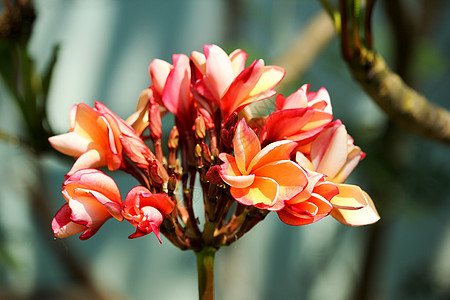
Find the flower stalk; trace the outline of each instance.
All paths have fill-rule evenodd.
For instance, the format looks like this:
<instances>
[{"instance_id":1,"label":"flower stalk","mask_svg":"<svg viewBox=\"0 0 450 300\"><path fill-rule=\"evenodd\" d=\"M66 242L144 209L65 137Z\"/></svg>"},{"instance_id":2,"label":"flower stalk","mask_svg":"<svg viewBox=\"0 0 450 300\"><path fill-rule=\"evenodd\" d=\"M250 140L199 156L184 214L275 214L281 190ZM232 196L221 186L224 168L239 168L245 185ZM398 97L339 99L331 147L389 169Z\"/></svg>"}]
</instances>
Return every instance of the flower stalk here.
<instances>
[{"instance_id":1,"label":"flower stalk","mask_svg":"<svg viewBox=\"0 0 450 300\"><path fill-rule=\"evenodd\" d=\"M198 287L199 295L200 300L214 300L214 264L215 254L217 249L207 246L200 250L195 252L197 260Z\"/></svg>"}]
</instances>

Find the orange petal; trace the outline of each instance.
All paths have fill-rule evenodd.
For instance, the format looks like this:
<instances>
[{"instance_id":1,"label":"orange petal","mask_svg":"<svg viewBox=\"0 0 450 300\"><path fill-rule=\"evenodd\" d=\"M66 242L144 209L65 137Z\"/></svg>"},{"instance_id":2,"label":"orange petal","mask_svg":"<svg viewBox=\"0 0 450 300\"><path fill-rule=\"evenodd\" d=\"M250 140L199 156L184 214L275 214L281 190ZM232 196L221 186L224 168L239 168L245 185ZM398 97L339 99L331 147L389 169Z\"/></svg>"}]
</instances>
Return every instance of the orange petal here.
<instances>
[{"instance_id":1,"label":"orange petal","mask_svg":"<svg viewBox=\"0 0 450 300\"><path fill-rule=\"evenodd\" d=\"M252 174L254 174L258 177L262 177L271 178L277 182L279 186L278 200L286 200L290 199L302 191L308 182L306 175L302 168L298 165L291 161L287 160L284 160L271 163L263 166L253 171Z\"/></svg>"},{"instance_id":2,"label":"orange petal","mask_svg":"<svg viewBox=\"0 0 450 300\"><path fill-rule=\"evenodd\" d=\"M85 104L81 103L77 107L73 131L85 138L91 140L100 145L106 141L104 138L104 134L101 130L97 125L97 120L100 115L99 113Z\"/></svg>"},{"instance_id":3,"label":"orange petal","mask_svg":"<svg viewBox=\"0 0 450 300\"><path fill-rule=\"evenodd\" d=\"M252 160L261 150L261 146L259 140L257 136L251 128L246 124L245 119L241 119L241 120L238 124L233 141L234 149L234 154L237 165L242 175L249 175L249 165Z\"/></svg>"},{"instance_id":4,"label":"orange petal","mask_svg":"<svg viewBox=\"0 0 450 300\"><path fill-rule=\"evenodd\" d=\"M298 145L294 141L283 140L281 141L273 142L265 147L260 151L257 154L252 160L248 168L249 172L267 164L278 161L283 160L289 160L291 152Z\"/></svg>"},{"instance_id":5,"label":"orange petal","mask_svg":"<svg viewBox=\"0 0 450 300\"><path fill-rule=\"evenodd\" d=\"M93 142L90 140L85 138L74 132L70 132L58 135L51 137L48 139L53 148L62 153L70 156L77 157L88 151L89 145Z\"/></svg>"},{"instance_id":6,"label":"orange petal","mask_svg":"<svg viewBox=\"0 0 450 300\"><path fill-rule=\"evenodd\" d=\"M368 194L360 189L358 186L350 185L338 184L340 194L334 197L331 201L334 207L331 214L334 218L345 225L358 226L372 224L378 221L380 218L372 200Z\"/></svg>"},{"instance_id":7,"label":"orange petal","mask_svg":"<svg viewBox=\"0 0 450 300\"><path fill-rule=\"evenodd\" d=\"M268 208L274 204L277 199L279 186L273 179L267 178L255 177L253 184L251 186L244 188L237 188L231 187L230 190L232 197L242 204L255 206L259 208L264 209Z\"/></svg>"}]
</instances>

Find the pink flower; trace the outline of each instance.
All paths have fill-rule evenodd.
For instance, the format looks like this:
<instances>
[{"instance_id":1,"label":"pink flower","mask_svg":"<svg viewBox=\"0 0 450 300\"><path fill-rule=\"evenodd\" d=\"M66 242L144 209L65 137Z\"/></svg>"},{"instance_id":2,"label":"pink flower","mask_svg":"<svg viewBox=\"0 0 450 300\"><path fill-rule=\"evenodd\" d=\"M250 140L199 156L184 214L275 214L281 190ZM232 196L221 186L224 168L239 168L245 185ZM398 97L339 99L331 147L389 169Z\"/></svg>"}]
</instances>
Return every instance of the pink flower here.
<instances>
[{"instance_id":1,"label":"pink flower","mask_svg":"<svg viewBox=\"0 0 450 300\"><path fill-rule=\"evenodd\" d=\"M290 199L302 191L307 184L307 179L304 170L297 164L289 160L291 151L295 148L297 144L291 141L280 141L272 143L262 149L259 141L256 135L253 131L246 123L243 118L237 126L235 136L233 140L234 150L234 156L222 152L218 157L225 163L221 165L220 175L223 181L231 186L230 191L234 199L245 205L252 205L259 208L275 211L283 209L284 205L284 201Z\"/></svg>"},{"instance_id":2,"label":"pink flower","mask_svg":"<svg viewBox=\"0 0 450 300\"><path fill-rule=\"evenodd\" d=\"M380 218L370 196L359 187L355 185L342 184L351 172L365 155L360 148L353 144L353 139L348 135L344 125L338 119L324 129L311 144L310 160L301 153L297 152L296 161L303 167L307 169L322 173L327 176L327 180L335 183L340 193L329 200L333 207L331 215L340 222L347 225L356 226L371 224L377 222Z\"/></svg>"},{"instance_id":3,"label":"pink flower","mask_svg":"<svg viewBox=\"0 0 450 300\"><path fill-rule=\"evenodd\" d=\"M83 232L80 236L81 241L87 239L94 235L98 230L109 218L113 217L120 221L124 220L121 214L122 206L122 202L119 190L113 179L100 171L93 169L84 169L76 172L63 183L62 192L63 196L67 202L56 214L52 221L52 227L54 235L59 238L68 237Z\"/></svg>"},{"instance_id":4,"label":"pink flower","mask_svg":"<svg viewBox=\"0 0 450 300\"><path fill-rule=\"evenodd\" d=\"M136 164L144 167L148 165L148 161L154 159L154 156L142 140L130 126L100 102L95 102L95 110L84 104L75 105L70 112L70 120L71 128L68 133L50 137L49 141L54 148L62 153L78 158L67 175L69 176L81 169L102 167L107 166L109 170L116 170L120 168L122 163L124 153Z\"/></svg>"},{"instance_id":5,"label":"pink flower","mask_svg":"<svg viewBox=\"0 0 450 300\"><path fill-rule=\"evenodd\" d=\"M159 234L161 225L165 217L171 213L175 208L175 204L167 194L163 193L153 194L146 188L142 186L135 186L127 195L124 203L124 207L122 213L124 218L128 220L132 225L136 227L136 232L129 236L130 239L139 237L154 232L161 244L160 234Z\"/></svg>"},{"instance_id":6,"label":"pink flower","mask_svg":"<svg viewBox=\"0 0 450 300\"><path fill-rule=\"evenodd\" d=\"M206 109L210 115L214 115L216 108L219 107L224 121L235 111L237 111L249 104L269 97L277 93L272 90L280 81L284 77L285 71L281 67L275 66L264 66L264 61L260 59L253 62L249 67L245 68L245 62L247 58L247 53L239 49L232 52L229 56L219 47L215 45L204 45L204 54L195 51L191 53L191 58L196 68L194 87L199 97L196 97L198 105Z\"/></svg>"},{"instance_id":7,"label":"pink flower","mask_svg":"<svg viewBox=\"0 0 450 300\"><path fill-rule=\"evenodd\" d=\"M119 138L120 134L120 128L115 118L108 114L104 114L97 109L93 109L82 103L72 107L69 117L70 125L70 129L67 133L55 136L49 138L49 141L54 148L62 153L78 158L67 175L69 176L81 169L102 167L107 166L109 170L116 170L120 167L122 160L121 152L122 148ZM101 105L98 101L95 105Z\"/></svg>"},{"instance_id":8,"label":"pink flower","mask_svg":"<svg viewBox=\"0 0 450 300\"><path fill-rule=\"evenodd\" d=\"M286 99L282 94L277 95L275 102L275 111L267 117L261 135L261 140L265 143L269 143L277 140L286 139L296 141L303 145L309 142L333 119L330 98L326 89L322 88L316 93L312 92L308 92L309 85L304 85Z\"/></svg>"}]
</instances>

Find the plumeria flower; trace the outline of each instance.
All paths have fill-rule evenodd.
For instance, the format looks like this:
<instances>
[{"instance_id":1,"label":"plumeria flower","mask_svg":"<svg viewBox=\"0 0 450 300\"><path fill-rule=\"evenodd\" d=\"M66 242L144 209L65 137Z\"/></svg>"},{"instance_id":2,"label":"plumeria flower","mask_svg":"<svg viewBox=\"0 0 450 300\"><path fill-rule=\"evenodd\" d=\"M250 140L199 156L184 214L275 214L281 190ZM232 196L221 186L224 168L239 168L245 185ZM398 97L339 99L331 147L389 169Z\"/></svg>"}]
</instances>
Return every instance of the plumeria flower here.
<instances>
[{"instance_id":1,"label":"plumeria flower","mask_svg":"<svg viewBox=\"0 0 450 300\"><path fill-rule=\"evenodd\" d=\"M153 231L161 244L160 233L160 227L165 217L171 213L175 208L175 204L169 196L164 193L152 194L148 189L143 186L136 186L128 193L124 202L124 205L122 213L124 218L129 221L132 225L136 227L136 232L129 236L130 239L140 237L149 234Z\"/></svg>"},{"instance_id":2,"label":"plumeria flower","mask_svg":"<svg viewBox=\"0 0 450 300\"><path fill-rule=\"evenodd\" d=\"M103 224L109 219L113 217L120 221L124 220L121 214L122 208L121 196L117 186L113 179L100 171L93 169L84 169L76 172L72 175L63 183L62 194L67 202L56 214L52 221L52 227L54 235L59 238L63 238L83 232L79 238L83 240L87 239L94 235Z\"/></svg>"},{"instance_id":3,"label":"plumeria flower","mask_svg":"<svg viewBox=\"0 0 450 300\"><path fill-rule=\"evenodd\" d=\"M329 94L323 87L317 92L308 92L309 85L303 85L301 88L286 98L280 94L275 98L275 111L267 117L260 137L263 143L269 143L277 140L286 139L295 141L303 145L311 141L325 126L331 122L333 118Z\"/></svg>"},{"instance_id":4,"label":"plumeria flower","mask_svg":"<svg viewBox=\"0 0 450 300\"><path fill-rule=\"evenodd\" d=\"M82 103L72 107L69 117L70 129L67 133L50 137L49 141L54 148L60 152L78 158L67 175L69 176L78 170L88 168L94 168L107 166L109 170L118 170L122 161L122 148L119 137L121 135L119 126L114 117L108 114L101 113L97 108L93 109ZM101 105L98 101L95 106Z\"/></svg>"},{"instance_id":5,"label":"plumeria flower","mask_svg":"<svg viewBox=\"0 0 450 300\"><path fill-rule=\"evenodd\" d=\"M284 77L285 71L281 67L275 66L264 66L264 61L261 59L254 61L249 67L245 68L245 64L247 57L247 53L239 49L228 55L219 47L215 45L205 45L203 48L204 54L196 51L192 52L191 59L195 66L195 78L194 87L199 97L196 98L198 105L204 108L213 116L216 108L219 108L224 121L234 112L251 103L273 96L276 92L272 90L280 81Z\"/></svg>"},{"instance_id":6,"label":"plumeria flower","mask_svg":"<svg viewBox=\"0 0 450 300\"><path fill-rule=\"evenodd\" d=\"M336 183L339 193L330 200L333 207L331 215L343 224L355 226L365 225L374 223L380 219L372 200L368 194L355 185L343 184L347 177L365 155L360 148L353 144L353 139L348 135L344 125L341 121L337 120L324 129L311 144L310 160L301 153L297 152L296 157L296 161L303 167L309 170L319 172L327 176L326 180Z\"/></svg>"},{"instance_id":7,"label":"plumeria flower","mask_svg":"<svg viewBox=\"0 0 450 300\"><path fill-rule=\"evenodd\" d=\"M290 199L297 194L300 193L307 184L307 179L304 170L297 164L290 160L290 154L297 144L291 141L280 141L272 143L261 149L261 145L256 135L253 131L242 118L237 127L233 141L234 151L234 156L226 153L222 153L218 156L225 163L221 165L220 175L223 181L229 185L231 194L237 201L245 205L252 205L258 208L275 211L280 210L284 207L284 201Z\"/></svg>"},{"instance_id":8,"label":"plumeria flower","mask_svg":"<svg viewBox=\"0 0 450 300\"><path fill-rule=\"evenodd\" d=\"M100 102L95 102L95 109L91 108L85 104L79 104L72 107L69 117L71 128L68 133L50 137L49 141L54 148L62 153L78 158L67 175L68 176L81 169L107 166L109 170L118 170L121 166L124 152L129 156L131 160L143 166L148 165L147 161L154 159L154 156L142 140L136 133L133 128L115 114Z\"/></svg>"}]
</instances>

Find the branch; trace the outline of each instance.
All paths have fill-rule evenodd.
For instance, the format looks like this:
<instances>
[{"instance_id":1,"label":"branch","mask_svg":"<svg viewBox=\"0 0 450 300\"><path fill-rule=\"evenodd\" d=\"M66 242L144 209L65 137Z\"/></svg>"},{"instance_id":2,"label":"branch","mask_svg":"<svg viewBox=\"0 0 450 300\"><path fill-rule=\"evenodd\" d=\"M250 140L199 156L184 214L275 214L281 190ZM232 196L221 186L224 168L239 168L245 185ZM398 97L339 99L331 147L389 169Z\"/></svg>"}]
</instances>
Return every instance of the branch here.
<instances>
[{"instance_id":1,"label":"branch","mask_svg":"<svg viewBox=\"0 0 450 300\"><path fill-rule=\"evenodd\" d=\"M372 98L386 113L393 122L411 131L426 137L450 144L450 112L444 108L430 102L423 96L408 86L396 73L392 72L386 64L382 57L371 52L367 52L364 56L362 52L363 59L354 59L347 62L354 77L362 87Z\"/></svg>"},{"instance_id":2,"label":"branch","mask_svg":"<svg viewBox=\"0 0 450 300\"><path fill-rule=\"evenodd\" d=\"M366 92L384 111L393 122L402 127L425 137L444 142L450 145L450 112L446 109L430 102L423 96L407 85L400 76L390 70L381 56L375 53L372 49L373 44L371 22L375 0L369 0L366 7L363 23L365 40L362 46L359 32L356 15L360 13L360 7L349 10L349 3L345 0L339 0L339 6L341 21L341 31L340 38L342 55L354 77ZM352 15L348 15L349 11Z\"/></svg>"}]
</instances>

